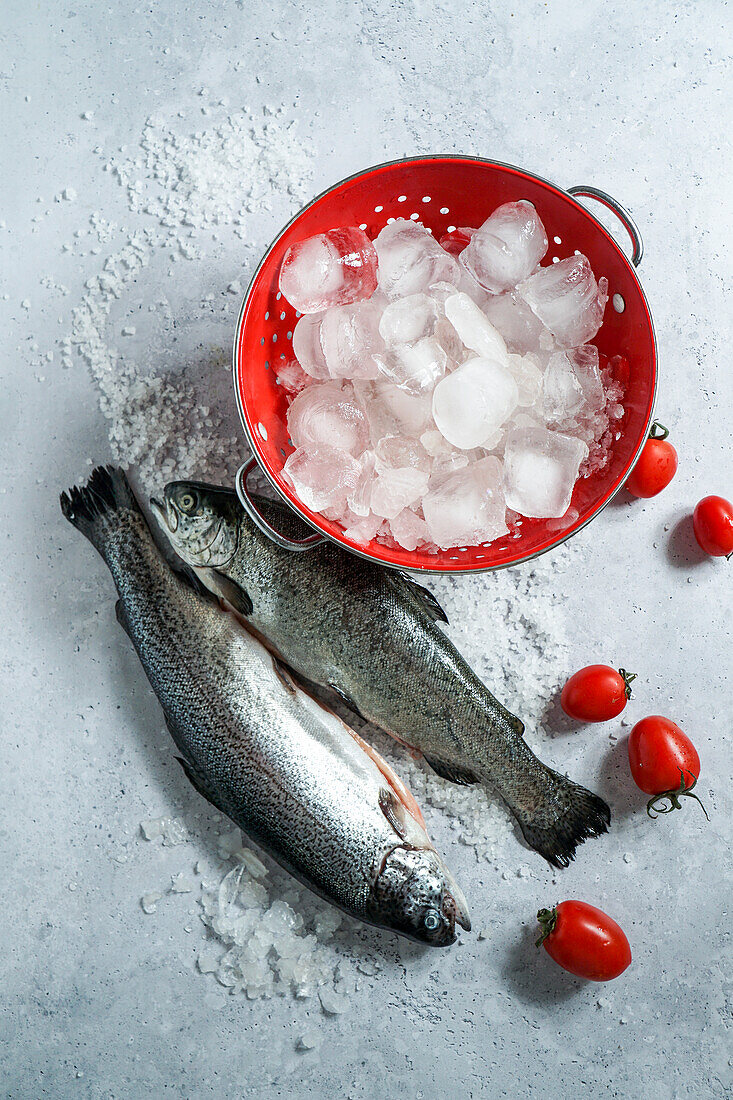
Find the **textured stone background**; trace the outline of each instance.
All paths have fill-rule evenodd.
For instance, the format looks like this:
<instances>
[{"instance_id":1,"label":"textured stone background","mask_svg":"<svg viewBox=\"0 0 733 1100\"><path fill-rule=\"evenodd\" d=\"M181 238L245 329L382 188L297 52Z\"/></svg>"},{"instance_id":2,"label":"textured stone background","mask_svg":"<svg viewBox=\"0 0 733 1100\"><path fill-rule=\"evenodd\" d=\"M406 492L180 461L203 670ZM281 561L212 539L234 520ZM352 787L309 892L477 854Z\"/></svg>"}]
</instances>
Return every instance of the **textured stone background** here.
<instances>
[{"instance_id":1,"label":"textured stone background","mask_svg":"<svg viewBox=\"0 0 733 1100\"><path fill-rule=\"evenodd\" d=\"M3 125L2 272L2 572L0 845L6 926L1 960L0 1090L11 1097L299 1096L722 1097L730 1086L725 972L730 984L728 859L731 703L731 569L697 555L685 516L707 492L733 496L731 445L730 192L731 12L723 2L434 2L260 0L95 4L4 2L0 78ZM138 897L181 866L175 850L154 853L135 838L140 819L165 813L199 814L205 850L207 811L174 766L159 711L126 639L115 625L109 579L103 565L59 517L56 493L109 455L107 428L85 367L38 362L68 328L68 315L99 259L60 249L92 212L129 222L125 197L96 152L136 143L148 114L203 127L202 106L224 97L253 111L282 104L296 120L313 162L312 193L369 164L419 151L472 152L523 166L565 186L587 182L604 188L631 207L642 229L647 250L640 274L656 321L660 358L659 416L671 427L681 460L680 474L663 496L647 504L621 500L573 540L559 582L566 592L571 656L556 678L591 660L609 660L640 672L631 716L666 712L691 733L702 755L709 825L695 807L652 826L625 774L623 729L614 743L604 726L556 736L544 753L605 793L615 808L615 830L556 879L518 845L508 852L508 879L458 845L449 859L489 934L438 955L382 938L384 970L355 995L347 1015L326 1020L311 1002L222 1000L213 981L194 972L191 939L183 929L191 896L142 915ZM633 940L634 966L608 987L583 986L531 947L534 911L563 896L587 898L614 913ZM196 319L192 300L244 277L287 213L276 203L252 217L246 262L213 242L170 334L191 361L229 343L233 313ZM451 587L451 616L463 649L489 670L491 635L475 612L490 577L466 579ZM325 1030L320 1052L297 1053L296 1038L313 1022ZM39 282L46 275L70 287L64 299ZM52 196L71 186L78 198L54 204ZM435 823L443 850L451 837Z\"/></svg>"}]
</instances>

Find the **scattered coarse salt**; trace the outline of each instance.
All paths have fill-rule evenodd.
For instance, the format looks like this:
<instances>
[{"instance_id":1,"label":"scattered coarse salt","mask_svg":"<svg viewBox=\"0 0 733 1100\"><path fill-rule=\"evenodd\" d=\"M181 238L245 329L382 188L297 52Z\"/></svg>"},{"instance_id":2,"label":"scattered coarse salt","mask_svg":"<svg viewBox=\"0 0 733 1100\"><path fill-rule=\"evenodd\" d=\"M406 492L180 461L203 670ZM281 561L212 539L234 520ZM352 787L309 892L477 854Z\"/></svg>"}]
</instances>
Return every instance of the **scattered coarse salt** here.
<instances>
[{"instance_id":1,"label":"scattered coarse salt","mask_svg":"<svg viewBox=\"0 0 733 1100\"><path fill-rule=\"evenodd\" d=\"M322 1043L322 1033L315 1029L309 1029L300 1036L297 1043L297 1049L304 1051L309 1051L317 1048Z\"/></svg>"},{"instance_id":2,"label":"scattered coarse salt","mask_svg":"<svg viewBox=\"0 0 733 1100\"><path fill-rule=\"evenodd\" d=\"M188 840L188 831L182 820L178 818L162 817L157 819L152 819L141 822L141 831L146 840L153 840L161 836L163 846L175 846Z\"/></svg>"},{"instance_id":3,"label":"scattered coarse salt","mask_svg":"<svg viewBox=\"0 0 733 1100\"><path fill-rule=\"evenodd\" d=\"M170 889L172 893L189 893L194 889L193 885L188 877L182 872L181 872L173 877Z\"/></svg>"},{"instance_id":4,"label":"scattered coarse salt","mask_svg":"<svg viewBox=\"0 0 733 1100\"><path fill-rule=\"evenodd\" d=\"M348 1000L343 996L333 991L326 989L321 989L319 992L319 998L323 1011L327 1015L339 1015L346 1011L348 1007Z\"/></svg>"},{"instance_id":5,"label":"scattered coarse salt","mask_svg":"<svg viewBox=\"0 0 733 1100\"><path fill-rule=\"evenodd\" d=\"M146 914L151 914L156 912L157 908L157 903L163 896L161 892L157 891L152 891L142 896L140 900L141 907Z\"/></svg>"}]
</instances>

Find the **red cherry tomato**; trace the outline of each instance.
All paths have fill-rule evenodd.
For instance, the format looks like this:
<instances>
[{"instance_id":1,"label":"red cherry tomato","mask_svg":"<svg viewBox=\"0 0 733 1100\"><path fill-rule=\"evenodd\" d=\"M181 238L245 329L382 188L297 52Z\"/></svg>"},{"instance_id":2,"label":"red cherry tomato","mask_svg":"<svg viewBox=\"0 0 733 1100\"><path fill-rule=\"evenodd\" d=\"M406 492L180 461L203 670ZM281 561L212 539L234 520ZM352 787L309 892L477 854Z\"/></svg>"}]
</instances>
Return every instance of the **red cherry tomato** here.
<instances>
[{"instance_id":1,"label":"red cherry tomato","mask_svg":"<svg viewBox=\"0 0 733 1100\"><path fill-rule=\"evenodd\" d=\"M649 800L647 809L650 816L660 813L667 813L680 808L680 796L688 795L700 802L698 796L691 793L700 775L700 758L692 742L676 724L663 716L653 715L643 719L632 728L628 744L629 762L633 779L640 789L653 797Z\"/></svg>"},{"instance_id":2,"label":"red cherry tomato","mask_svg":"<svg viewBox=\"0 0 733 1100\"><path fill-rule=\"evenodd\" d=\"M561 694L561 705L566 714L577 720L588 722L607 721L619 715L624 709L631 694L630 684L636 677L621 668L618 672L610 666L597 664L585 667L574 674L566 683Z\"/></svg>"},{"instance_id":3,"label":"red cherry tomato","mask_svg":"<svg viewBox=\"0 0 733 1100\"><path fill-rule=\"evenodd\" d=\"M656 496L671 482L678 468L678 457L675 448L667 441L668 429L655 420L649 433L649 437L633 470L626 483L627 490L638 498L650 498Z\"/></svg>"},{"instance_id":4,"label":"red cherry tomato","mask_svg":"<svg viewBox=\"0 0 733 1100\"><path fill-rule=\"evenodd\" d=\"M693 524L695 536L702 549L710 555L730 557L733 552L733 504L721 497L712 495L702 499L695 508L693 515Z\"/></svg>"},{"instance_id":5,"label":"red cherry tomato","mask_svg":"<svg viewBox=\"0 0 733 1100\"><path fill-rule=\"evenodd\" d=\"M632 958L629 942L621 927L610 917L598 908L581 901L568 900L560 903L552 910L543 909L538 912L537 917L542 929L542 934L536 945L543 944L548 953L557 964L576 976L593 981L607 981L616 978L630 965Z\"/></svg>"}]
</instances>

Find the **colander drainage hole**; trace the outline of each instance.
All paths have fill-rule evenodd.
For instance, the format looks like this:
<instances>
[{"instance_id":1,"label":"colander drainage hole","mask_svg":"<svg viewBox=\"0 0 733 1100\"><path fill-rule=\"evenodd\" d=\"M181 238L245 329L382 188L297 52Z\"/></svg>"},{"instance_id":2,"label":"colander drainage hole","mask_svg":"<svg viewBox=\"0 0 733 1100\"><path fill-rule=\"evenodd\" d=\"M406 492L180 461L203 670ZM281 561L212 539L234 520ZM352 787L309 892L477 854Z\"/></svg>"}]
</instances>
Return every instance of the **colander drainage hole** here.
<instances>
[{"instance_id":1,"label":"colander drainage hole","mask_svg":"<svg viewBox=\"0 0 733 1100\"><path fill-rule=\"evenodd\" d=\"M257 426L259 434L265 442L268 438L266 429L260 421Z\"/></svg>"},{"instance_id":2,"label":"colander drainage hole","mask_svg":"<svg viewBox=\"0 0 733 1100\"><path fill-rule=\"evenodd\" d=\"M623 313L625 309L625 301L623 297L620 293L615 293L612 300L613 302L613 306L617 313Z\"/></svg>"}]
</instances>

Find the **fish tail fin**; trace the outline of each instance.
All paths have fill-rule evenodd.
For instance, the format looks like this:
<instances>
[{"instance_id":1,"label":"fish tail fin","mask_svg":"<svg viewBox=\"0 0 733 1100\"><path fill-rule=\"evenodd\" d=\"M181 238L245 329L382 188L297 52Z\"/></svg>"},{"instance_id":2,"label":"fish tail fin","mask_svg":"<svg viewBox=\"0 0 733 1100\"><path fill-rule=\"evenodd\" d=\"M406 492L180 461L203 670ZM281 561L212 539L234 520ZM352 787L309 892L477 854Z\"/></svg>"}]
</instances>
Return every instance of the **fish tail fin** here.
<instances>
[{"instance_id":1,"label":"fish tail fin","mask_svg":"<svg viewBox=\"0 0 733 1100\"><path fill-rule=\"evenodd\" d=\"M510 803L510 807L517 819L525 839L529 845L555 867L566 867L574 857L577 846L589 838L601 835L607 831L611 818L610 809L603 799L548 767L544 767L539 797L531 803Z\"/></svg>"},{"instance_id":2,"label":"fish tail fin","mask_svg":"<svg viewBox=\"0 0 733 1100\"><path fill-rule=\"evenodd\" d=\"M119 527L122 512L141 514L124 471L109 465L95 468L86 484L82 486L75 486L60 495L61 510L66 519L82 532L103 556L111 533Z\"/></svg>"}]
</instances>

